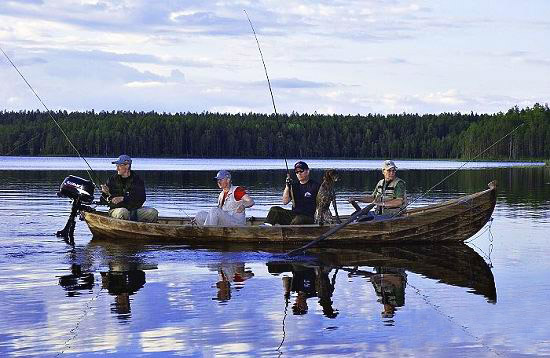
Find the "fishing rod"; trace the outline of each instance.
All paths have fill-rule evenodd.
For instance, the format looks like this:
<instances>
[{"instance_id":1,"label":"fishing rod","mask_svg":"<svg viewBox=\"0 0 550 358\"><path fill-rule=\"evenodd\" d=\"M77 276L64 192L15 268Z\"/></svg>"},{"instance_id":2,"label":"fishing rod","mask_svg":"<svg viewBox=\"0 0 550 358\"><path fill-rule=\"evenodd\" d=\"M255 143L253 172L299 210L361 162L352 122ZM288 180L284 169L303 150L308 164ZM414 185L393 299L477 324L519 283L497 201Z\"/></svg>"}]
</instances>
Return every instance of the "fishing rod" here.
<instances>
[{"instance_id":1,"label":"fishing rod","mask_svg":"<svg viewBox=\"0 0 550 358\"><path fill-rule=\"evenodd\" d=\"M370 203L370 204L352 214L348 220L340 224L335 226L314 240L306 244L299 248L289 251L286 255L292 257L305 252L305 250L313 246L326 239L333 234L339 231L360 217L367 214L370 210L376 206L376 203ZM396 217L402 213L408 206L426 195L442 183L448 179L469 163L475 160L506 138L512 134L526 123L522 123L516 127L488 147L473 158L465 162L457 169L437 183L425 192L407 204L398 212L392 215L390 219Z\"/></svg>"},{"instance_id":2,"label":"fishing rod","mask_svg":"<svg viewBox=\"0 0 550 358\"><path fill-rule=\"evenodd\" d=\"M280 130L282 127L279 121L278 114L275 103L272 89L267 69L262 52L258 38L253 25L249 16L246 10L243 10L247 18L255 38L260 55L266 77L274 111L276 120ZM290 173L288 165L287 158L286 145L283 145L283 154L287 173L287 177L290 178ZM293 206L295 206L294 194L291 187L289 189Z\"/></svg>"},{"instance_id":3,"label":"fishing rod","mask_svg":"<svg viewBox=\"0 0 550 358\"><path fill-rule=\"evenodd\" d=\"M0 50L12 66L27 85L32 92L46 110L49 116L60 130L66 139L73 149L78 155L86 164L89 169L85 169L91 181L95 187L98 187L93 178L91 173L93 173L96 179L98 178L94 171L86 159L82 156L80 152L75 146L70 139L66 133L52 114L52 112L46 105L22 73L6 53L0 46ZM38 136L36 136L31 139L32 140Z\"/></svg>"},{"instance_id":4,"label":"fishing rod","mask_svg":"<svg viewBox=\"0 0 550 358\"><path fill-rule=\"evenodd\" d=\"M474 161L489 150L506 138L511 135L517 130L525 124L525 122L519 125L499 139L492 144L473 158L466 161L458 168L441 180L426 191L410 202L405 205L400 211L391 216L391 218L395 217L401 214L408 206L417 201L428 194L435 188L457 173L461 169L468 164Z\"/></svg>"}]
</instances>

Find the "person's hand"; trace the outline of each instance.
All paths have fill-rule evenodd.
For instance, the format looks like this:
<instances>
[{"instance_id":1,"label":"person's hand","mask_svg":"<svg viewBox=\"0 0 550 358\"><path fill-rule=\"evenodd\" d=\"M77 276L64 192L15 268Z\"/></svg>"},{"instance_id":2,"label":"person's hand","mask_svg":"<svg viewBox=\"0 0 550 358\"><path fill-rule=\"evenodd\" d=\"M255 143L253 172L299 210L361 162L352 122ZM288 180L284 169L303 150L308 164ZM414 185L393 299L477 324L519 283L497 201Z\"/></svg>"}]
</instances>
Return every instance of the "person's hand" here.
<instances>
[{"instance_id":1,"label":"person's hand","mask_svg":"<svg viewBox=\"0 0 550 358\"><path fill-rule=\"evenodd\" d=\"M291 175L287 175L285 182L288 187L291 187L293 181L292 180L290 176Z\"/></svg>"},{"instance_id":2,"label":"person's hand","mask_svg":"<svg viewBox=\"0 0 550 358\"><path fill-rule=\"evenodd\" d=\"M109 195L110 195L109 187L106 184L102 184L101 187L101 191L106 194Z\"/></svg>"},{"instance_id":3,"label":"person's hand","mask_svg":"<svg viewBox=\"0 0 550 358\"><path fill-rule=\"evenodd\" d=\"M111 198L111 203L116 204L114 205L118 204L124 200L124 197L120 196L119 197L115 197Z\"/></svg>"}]
</instances>

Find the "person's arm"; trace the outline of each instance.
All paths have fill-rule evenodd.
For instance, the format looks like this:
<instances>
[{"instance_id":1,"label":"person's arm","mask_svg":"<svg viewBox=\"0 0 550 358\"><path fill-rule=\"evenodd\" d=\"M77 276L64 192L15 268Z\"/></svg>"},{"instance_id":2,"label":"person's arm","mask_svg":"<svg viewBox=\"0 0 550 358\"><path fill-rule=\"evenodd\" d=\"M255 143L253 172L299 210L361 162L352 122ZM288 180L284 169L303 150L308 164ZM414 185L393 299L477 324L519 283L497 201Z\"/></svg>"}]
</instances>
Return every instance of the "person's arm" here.
<instances>
[{"instance_id":1,"label":"person's arm","mask_svg":"<svg viewBox=\"0 0 550 358\"><path fill-rule=\"evenodd\" d=\"M288 204L291 200L291 195L290 191L292 186L292 179L290 178L290 174L287 174L285 189L284 188L282 200L284 205Z\"/></svg>"},{"instance_id":2,"label":"person's arm","mask_svg":"<svg viewBox=\"0 0 550 358\"><path fill-rule=\"evenodd\" d=\"M365 195L361 196L354 196L349 198L348 201L349 202L355 201L357 202L368 203L372 203L375 199L376 198L372 195Z\"/></svg>"},{"instance_id":3,"label":"person's arm","mask_svg":"<svg viewBox=\"0 0 550 358\"><path fill-rule=\"evenodd\" d=\"M242 212L247 208L248 208L252 207L255 203L253 199L247 194L246 194L241 198L240 202L240 206L235 210L239 213Z\"/></svg>"}]
</instances>

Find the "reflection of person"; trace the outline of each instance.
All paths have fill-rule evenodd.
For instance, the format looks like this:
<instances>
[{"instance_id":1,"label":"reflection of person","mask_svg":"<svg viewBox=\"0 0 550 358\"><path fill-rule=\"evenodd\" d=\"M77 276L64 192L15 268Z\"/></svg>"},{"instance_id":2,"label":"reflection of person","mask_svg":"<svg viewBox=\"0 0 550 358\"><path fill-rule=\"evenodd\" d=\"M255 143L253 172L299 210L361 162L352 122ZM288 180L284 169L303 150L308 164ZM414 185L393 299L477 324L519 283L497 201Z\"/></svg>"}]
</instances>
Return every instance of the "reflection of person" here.
<instances>
[{"instance_id":1,"label":"reflection of person","mask_svg":"<svg viewBox=\"0 0 550 358\"><path fill-rule=\"evenodd\" d=\"M351 203L357 201L365 203L376 203L376 214L391 217L397 214L401 214L406 206L406 187L405 182L396 176L397 167L394 162L390 160L386 160L383 164L382 170L384 178L379 181L371 195L367 195L358 197L351 197L347 200Z\"/></svg>"},{"instance_id":2,"label":"reflection of person","mask_svg":"<svg viewBox=\"0 0 550 358\"><path fill-rule=\"evenodd\" d=\"M233 282L236 286L236 290L240 288L238 284L242 285L245 281L254 276L253 272L246 269L244 263L224 263L216 266L218 273L218 281L216 284L217 290L217 296L212 299L222 302L230 300L231 296L231 286Z\"/></svg>"},{"instance_id":3,"label":"reflection of person","mask_svg":"<svg viewBox=\"0 0 550 358\"><path fill-rule=\"evenodd\" d=\"M287 184L283 192L283 204L286 205L294 198L294 207L290 210L277 206L272 207L268 213L265 224L270 225L278 224L285 225L292 225L313 224L316 207L316 199L320 185L314 180L310 178L310 172L309 167L304 161L300 161L295 164L294 168L298 181L297 183L292 181L287 175Z\"/></svg>"},{"instance_id":4,"label":"reflection of person","mask_svg":"<svg viewBox=\"0 0 550 358\"><path fill-rule=\"evenodd\" d=\"M114 264L109 264L109 272L101 272L102 282L102 287L107 289L110 294L115 296L115 303L113 311L118 314L126 314L130 313L130 300L129 296L135 293L145 285L145 272L137 268L135 264L128 267L118 267Z\"/></svg>"},{"instance_id":5,"label":"reflection of person","mask_svg":"<svg viewBox=\"0 0 550 358\"><path fill-rule=\"evenodd\" d=\"M200 225L227 226L241 226L246 224L246 218L245 209L254 206L254 201L246 192L244 187L232 185L231 178L231 174L226 170L222 170L217 173L215 178L220 189L223 189L219 195L217 207L213 208L209 211L202 211L198 212L195 218L196 223Z\"/></svg>"},{"instance_id":6,"label":"reflection of person","mask_svg":"<svg viewBox=\"0 0 550 358\"><path fill-rule=\"evenodd\" d=\"M156 222L158 218L158 212L156 209L142 206L146 199L145 189L143 180L137 174L131 170L132 160L128 155L122 155L111 164L116 164L116 169L117 173L108 180L107 184L101 185L101 190L103 193L103 197L107 202L110 208L109 215L114 218L126 220L149 222Z\"/></svg>"},{"instance_id":7,"label":"reflection of person","mask_svg":"<svg viewBox=\"0 0 550 358\"><path fill-rule=\"evenodd\" d=\"M290 298L290 292L297 292L297 297L292 307L294 315L302 315L308 313L308 308L307 299L313 297L319 297L318 301L323 310L323 314L329 318L334 318L339 314L332 306L332 302L331 298L334 290L334 283L330 281L328 275L331 269L324 267L308 267L304 265L292 264L292 278L283 277L283 283L285 294L285 298Z\"/></svg>"},{"instance_id":8,"label":"reflection of person","mask_svg":"<svg viewBox=\"0 0 550 358\"><path fill-rule=\"evenodd\" d=\"M369 278L375 289L377 296L379 296L379 302L383 304L384 309L382 313L382 318L392 318L394 315L396 307L402 307L405 303L405 291L407 279L406 273L404 269L398 268L379 267L375 269L376 273Z\"/></svg>"}]
</instances>

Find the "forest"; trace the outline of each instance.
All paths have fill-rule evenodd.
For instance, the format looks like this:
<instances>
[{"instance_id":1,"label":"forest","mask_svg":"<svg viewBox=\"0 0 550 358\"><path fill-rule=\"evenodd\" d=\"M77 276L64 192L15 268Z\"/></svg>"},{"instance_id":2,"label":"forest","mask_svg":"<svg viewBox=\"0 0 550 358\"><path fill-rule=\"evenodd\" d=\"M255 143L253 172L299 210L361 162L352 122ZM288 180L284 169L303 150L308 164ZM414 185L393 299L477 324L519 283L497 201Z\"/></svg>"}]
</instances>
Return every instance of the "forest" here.
<instances>
[{"instance_id":1,"label":"forest","mask_svg":"<svg viewBox=\"0 0 550 358\"><path fill-rule=\"evenodd\" d=\"M550 107L536 103L533 107L520 108L516 107L494 114L463 113L366 115L275 114L179 113L135 112L127 111L99 112L0 111L0 154L24 156L75 156L76 152L65 137L64 132L83 156L114 157L122 153L137 157L210 158L331 158L458 159L511 160L544 160L550 158ZM52 116L63 130L55 124Z\"/></svg>"}]
</instances>

